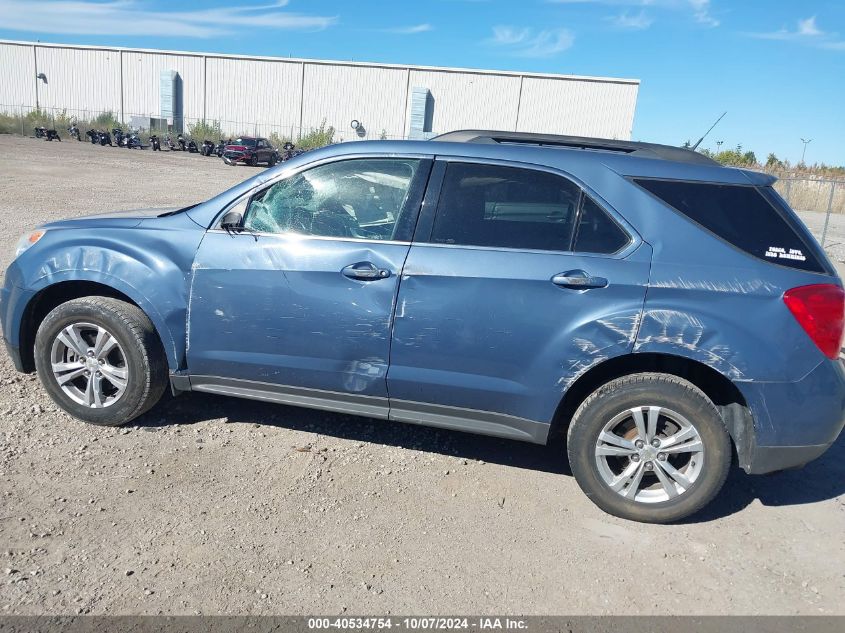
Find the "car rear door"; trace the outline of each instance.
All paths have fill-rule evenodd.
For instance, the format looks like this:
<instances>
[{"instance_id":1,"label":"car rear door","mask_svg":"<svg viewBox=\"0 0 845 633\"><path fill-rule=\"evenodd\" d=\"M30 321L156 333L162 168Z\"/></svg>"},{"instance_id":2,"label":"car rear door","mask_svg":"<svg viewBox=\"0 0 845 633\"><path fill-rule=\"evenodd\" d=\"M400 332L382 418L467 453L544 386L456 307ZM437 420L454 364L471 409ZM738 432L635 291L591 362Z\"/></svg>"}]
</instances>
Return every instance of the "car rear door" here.
<instances>
[{"instance_id":1,"label":"car rear door","mask_svg":"<svg viewBox=\"0 0 845 633\"><path fill-rule=\"evenodd\" d=\"M270 158L270 147L268 142L264 139L258 139L257 144L257 153L259 162L269 162Z\"/></svg>"},{"instance_id":2,"label":"car rear door","mask_svg":"<svg viewBox=\"0 0 845 633\"><path fill-rule=\"evenodd\" d=\"M540 442L545 441L549 424L565 390L579 376L602 361L633 349L648 280L651 250L622 219L593 193L586 191L560 173L501 163L451 159L437 161L415 237L406 261L398 296L388 379L392 420L415 421Z\"/></svg>"},{"instance_id":3,"label":"car rear door","mask_svg":"<svg viewBox=\"0 0 845 633\"><path fill-rule=\"evenodd\" d=\"M344 410L386 417L386 377L395 296L432 160L419 156L400 157L341 159L312 166L256 190L239 203L246 207L243 227L238 233L217 228L209 230L198 251L194 266L189 317L189 348L187 356L192 388Z\"/></svg>"}]
</instances>

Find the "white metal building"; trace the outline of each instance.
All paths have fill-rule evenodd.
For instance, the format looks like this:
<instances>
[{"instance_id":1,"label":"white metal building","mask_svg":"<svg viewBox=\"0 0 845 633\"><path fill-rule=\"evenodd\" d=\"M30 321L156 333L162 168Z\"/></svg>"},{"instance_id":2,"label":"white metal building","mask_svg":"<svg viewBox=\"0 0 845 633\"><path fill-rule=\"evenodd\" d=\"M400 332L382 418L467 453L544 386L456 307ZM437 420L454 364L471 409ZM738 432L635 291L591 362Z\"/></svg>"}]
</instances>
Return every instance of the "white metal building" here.
<instances>
[{"instance_id":1,"label":"white metal building","mask_svg":"<svg viewBox=\"0 0 845 633\"><path fill-rule=\"evenodd\" d=\"M630 139L632 130L639 80L334 61L261 57L24 42L0 40L0 110L59 109L85 120L108 110L127 123L132 116L159 118L175 114L163 112L163 76L176 77L180 103L176 106L187 125L200 120L220 122L224 132L295 135L325 123L336 128L336 141L358 137L349 127L352 120L360 121L365 138L423 137L463 128L482 128Z\"/></svg>"}]
</instances>

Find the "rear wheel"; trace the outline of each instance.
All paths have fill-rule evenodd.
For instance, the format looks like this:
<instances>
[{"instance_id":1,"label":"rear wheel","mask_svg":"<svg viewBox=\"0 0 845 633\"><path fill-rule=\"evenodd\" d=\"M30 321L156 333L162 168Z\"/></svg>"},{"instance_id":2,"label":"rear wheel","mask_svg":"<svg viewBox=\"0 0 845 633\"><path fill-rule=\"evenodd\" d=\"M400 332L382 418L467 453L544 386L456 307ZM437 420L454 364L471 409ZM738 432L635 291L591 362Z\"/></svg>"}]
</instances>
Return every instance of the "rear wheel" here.
<instances>
[{"instance_id":1,"label":"rear wheel","mask_svg":"<svg viewBox=\"0 0 845 633\"><path fill-rule=\"evenodd\" d=\"M608 513L627 519L652 523L663 523L680 520L698 511L713 499L723 485L730 468L731 448L729 435L716 408L703 392L686 380L668 374L644 373L616 379L602 386L585 400L575 413L569 428L567 450L572 471L579 485L591 500Z\"/></svg>"},{"instance_id":2,"label":"rear wheel","mask_svg":"<svg viewBox=\"0 0 845 633\"><path fill-rule=\"evenodd\" d=\"M36 335L35 358L39 378L52 399L64 410L75 417L92 424L114 426L125 424L148 410L159 400L167 385L167 369L163 349L151 322L138 307L116 299L104 297L86 297L69 301L52 310L41 324Z\"/></svg>"}]
</instances>

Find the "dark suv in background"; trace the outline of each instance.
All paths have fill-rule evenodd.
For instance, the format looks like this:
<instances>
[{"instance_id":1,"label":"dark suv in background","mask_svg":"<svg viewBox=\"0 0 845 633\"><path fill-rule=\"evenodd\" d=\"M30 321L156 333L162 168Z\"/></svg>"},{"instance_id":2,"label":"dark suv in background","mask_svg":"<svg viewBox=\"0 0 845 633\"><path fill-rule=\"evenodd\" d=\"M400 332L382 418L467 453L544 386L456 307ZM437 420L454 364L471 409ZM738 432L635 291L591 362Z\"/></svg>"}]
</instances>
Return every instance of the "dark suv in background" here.
<instances>
[{"instance_id":1,"label":"dark suv in background","mask_svg":"<svg viewBox=\"0 0 845 633\"><path fill-rule=\"evenodd\" d=\"M234 166L240 163L255 166L261 163L273 166L279 161L279 155L268 139L259 137L240 137L224 147L222 158L228 165Z\"/></svg>"},{"instance_id":2,"label":"dark suv in background","mask_svg":"<svg viewBox=\"0 0 845 633\"><path fill-rule=\"evenodd\" d=\"M478 131L447 134L432 141L368 141L335 145L296 157L199 205L176 211L97 216L50 223L22 236L0 295L3 335L18 370L37 373L50 396L71 415L95 424L122 425L153 407L165 389L223 394L485 434L543 444L555 437L565 437L569 465L581 488L599 507L618 516L654 523L681 519L706 505L724 485L733 457L750 474L801 466L825 452L841 431L845 409L845 372L840 356L845 298L840 280L817 242L774 190L771 175L721 166L700 154L674 147L608 140ZM260 138L239 146L255 161Z\"/></svg>"}]
</instances>

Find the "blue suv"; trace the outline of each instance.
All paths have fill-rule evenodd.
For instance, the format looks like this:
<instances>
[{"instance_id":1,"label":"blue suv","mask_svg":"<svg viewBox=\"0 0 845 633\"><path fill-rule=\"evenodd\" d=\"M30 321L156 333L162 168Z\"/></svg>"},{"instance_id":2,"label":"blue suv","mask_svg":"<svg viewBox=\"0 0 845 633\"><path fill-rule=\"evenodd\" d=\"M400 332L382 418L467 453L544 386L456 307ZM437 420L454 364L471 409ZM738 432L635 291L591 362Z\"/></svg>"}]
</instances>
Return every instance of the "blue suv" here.
<instances>
[{"instance_id":1,"label":"blue suv","mask_svg":"<svg viewBox=\"0 0 845 633\"><path fill-rule=\"evenodd\" d=\"M80 420L101 425L121 425L151 409L166 389L215 393L479 433L543 444L564 437L569 465L582 490L602 509L620 517L649 522L678 521L705 506L723 486L733 458L747 473L763 473L800 466L822 454L836 440L845 419L845 373L840 356L845 301L841 282L819 245L773 189L771 175L720 166L698 153L662 145L570 137L462 130L423 142L353 142L309 152L198 205L169 212L101 215L47 224L22 237L2 291L3 337L18 371L36 372L55 403Z\"/></svg>"}]
</instances>

